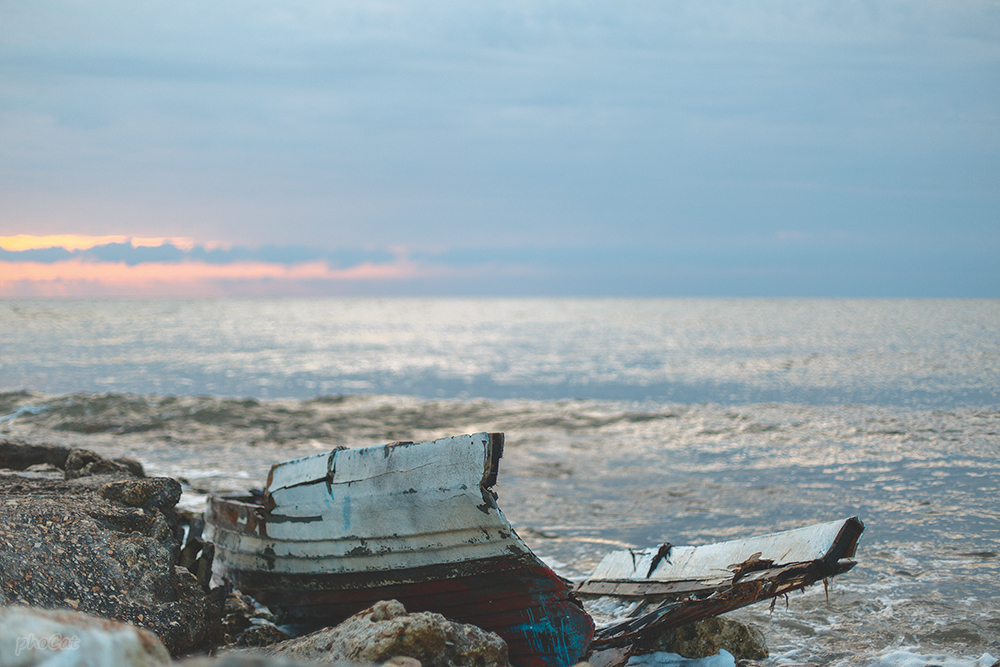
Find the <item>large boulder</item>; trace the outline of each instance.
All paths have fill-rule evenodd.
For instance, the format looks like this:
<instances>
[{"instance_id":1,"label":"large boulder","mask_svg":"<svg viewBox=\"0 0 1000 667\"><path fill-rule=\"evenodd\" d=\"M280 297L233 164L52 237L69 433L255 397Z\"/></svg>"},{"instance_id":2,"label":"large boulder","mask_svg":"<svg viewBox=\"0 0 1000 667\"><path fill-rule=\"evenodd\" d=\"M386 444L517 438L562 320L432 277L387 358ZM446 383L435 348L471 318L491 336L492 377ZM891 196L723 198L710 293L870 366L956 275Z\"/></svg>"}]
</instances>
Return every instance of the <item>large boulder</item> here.
<instances>
[{"instance_id":1,"label":"large boulder","mask_svg":"<svg viewBox=\"0 0 1000 667\"><path fill-rule=\"evenodd\" d=\"M372 607L349 618L339 625L263 649L269 653L296 659L337 661L366 664L383 663L402 656L415 659L425 667L509 667L508 650L503 638L474 626L449 621L439 614L424 612L408 614L400 601L380 601Z\"/></svg>"},{"instance_id":2,"label":"large boulder","mask_svg":"<svg viewBox=\"0 0 1000 667\"><path fill-rule=\"evenodd\" d=\"M21 465L42 458L46 465L64 465L62 479L51 474L0 473L0 604L20 604L49 609L69 609L146 628L159 637L172 654L179 654L199 645L208 635L210 613L206 593L189 570L177 566L182 532L174 507L182 492L178 482L170 478L136 477L134 465L109 460L84 450L71 450L63 460L61 451L49 457L36 449L10 448L11 457L4 457L9 443L0 443L0 467L13 468L11 458Z\"/></svg>"},{"instance_id":3,"label":"large boulder","mask_svg":"<svg viewBox=\"0 0 1000 667\"><path fill-rule=\"evenodd\" d=\"M35 665L59 665L65 667L96 665L112 665L124 667L159 667L171 664L169 652L154 634L124 623L64 610L47 610L13 605L0 608L0 667L27 667Z\"/></svg>"}]
</instances>

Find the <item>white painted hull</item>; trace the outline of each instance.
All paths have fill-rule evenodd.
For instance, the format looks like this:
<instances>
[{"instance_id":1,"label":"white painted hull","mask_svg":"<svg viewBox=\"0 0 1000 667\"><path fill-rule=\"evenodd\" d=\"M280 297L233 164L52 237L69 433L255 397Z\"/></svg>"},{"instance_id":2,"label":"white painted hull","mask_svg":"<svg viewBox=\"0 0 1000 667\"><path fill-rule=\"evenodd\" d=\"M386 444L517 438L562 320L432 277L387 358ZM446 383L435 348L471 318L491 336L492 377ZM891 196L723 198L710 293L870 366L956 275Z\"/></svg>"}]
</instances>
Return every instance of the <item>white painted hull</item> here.
<instances>
[{"instance_id":1,"label":"white painted hull","mask_svg":"<svg viewBox=\"0 0 1000 667\"><path fill-rule=\"evenodd\" d=\"M400 443L361 449L342 449L273 466L264 498L258 499L210 498L205 531L216 547L214 573L284 614L287 619L331 625L381 599L397 598L411 611L432 611L497 632L508 642L512 664L528 667L561 667L582 660L595 627L566 582L541 562L513 531L491 492L502 451L502 435L481 433L416 444Z\"/></svg>"}]
</instances>

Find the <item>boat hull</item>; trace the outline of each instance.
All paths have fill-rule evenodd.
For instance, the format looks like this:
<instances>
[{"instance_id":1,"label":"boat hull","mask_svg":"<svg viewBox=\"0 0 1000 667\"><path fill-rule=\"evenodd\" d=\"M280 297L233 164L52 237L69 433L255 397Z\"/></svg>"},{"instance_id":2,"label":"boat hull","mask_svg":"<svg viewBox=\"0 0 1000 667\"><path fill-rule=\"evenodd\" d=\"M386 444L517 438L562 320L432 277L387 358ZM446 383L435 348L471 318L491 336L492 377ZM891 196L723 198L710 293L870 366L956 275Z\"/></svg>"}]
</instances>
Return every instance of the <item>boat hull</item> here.
<instances>
[{"instance_id":1,"label":"boat hull","mask_svg":"<svg viewBox=\"0 0 1000 667\"><path fill-rule=\"evenodd\" d=\"M381 572L318 574L280 574L225 570L226 579L278 613L284 622L312 625L334 625L381 600L394 599L402 603L409 612L429 611L494 632L507 642L512 665L575 665L586 653L595 627L574 596L568 593L566 583L536 559L520 554L474 561Z\"/></svg>"},{"instance_id":2,"label":"boat hull","mask_svg":"<svg viewBox=\"0 0 1000 667\"><path fill-rule=\"evenodd\" d=\"M495 632L507 642L511 664L520 667L568 667L585 657L595 626L568 583L539 560L513 531L490 492L502 451L502 435L483 433L418 444L402 443L358 450L342 450L274 466L265 495L259 499L210 497L206 517L206 531L216 547L214 574L278 612L283 621L316 626L333 625L381 600L397 599L411 612L430 611Z\"/></svg>"}]
</instances>

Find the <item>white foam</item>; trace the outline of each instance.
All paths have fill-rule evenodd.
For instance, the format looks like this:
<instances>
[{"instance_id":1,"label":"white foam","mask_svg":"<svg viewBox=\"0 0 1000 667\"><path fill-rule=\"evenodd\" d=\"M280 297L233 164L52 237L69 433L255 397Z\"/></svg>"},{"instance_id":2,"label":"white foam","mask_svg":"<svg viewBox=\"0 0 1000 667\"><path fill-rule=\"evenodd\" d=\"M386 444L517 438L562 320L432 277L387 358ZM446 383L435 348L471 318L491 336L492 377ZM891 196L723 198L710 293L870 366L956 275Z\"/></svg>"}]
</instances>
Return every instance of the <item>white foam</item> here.
<instances>
[{"instance_id":1,"label":"white foam","mask_svg":"<svg viewBox=\"0 0 1000 667\"><path fill-rule=\"evenodd\" d=\"M562 561L550 556L541 556L540 559L551 569L557 572L565 570L568 566L568 564Z\"/></svg>"},{"instance_id":2,"label":"white foam","mask_svg":"<svg viewBox=\"0 0 1000 667\"><path fill-rule=\"evenodd\" d=\"M631 657L625 667L668 667L672 666L685 667L735 667L735 659L728 651L720 650L719 654L699 659L689 659L674 653L660 652Z\"/></svg>"},{"instance_id":3,"label":"white foam","mask_svg":"<svg viewBox=\"0 0 1000 667\"><path fill-rule=\"evenodd\" d=\"M900 647L886 652L877 657L875 661L870 664L874 667L924 667L928 665L935 665L941 667L992 667L998 660L990 654L985 652L979 659L966 659L940 654L923 654L915 652L917 647Z\"/></svg>"}]
</instances>

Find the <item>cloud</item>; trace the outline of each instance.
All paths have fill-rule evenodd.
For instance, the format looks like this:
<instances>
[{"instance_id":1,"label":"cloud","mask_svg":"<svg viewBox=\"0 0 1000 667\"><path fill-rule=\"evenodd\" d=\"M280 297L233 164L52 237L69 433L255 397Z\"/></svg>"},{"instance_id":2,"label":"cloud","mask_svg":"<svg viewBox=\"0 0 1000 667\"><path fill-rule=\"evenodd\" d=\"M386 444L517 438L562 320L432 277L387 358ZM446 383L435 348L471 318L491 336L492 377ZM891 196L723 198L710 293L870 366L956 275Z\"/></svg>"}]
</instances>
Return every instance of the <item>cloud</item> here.
<instances>
[{"instance_id":1,"label":"cloud","mask_svg":"<svg viewBox=\"0 0 1000 667\"><path fill-rule=\"evenodd\" d=\"M126 263L96 262L76 258L57 262L0 262L0 297L184 297L262 295L279 296L341 293L343 284L401 281L429 276L435 273L403 258L384 264L363 263L347 268L336 268L323 261L318 261L288 265L250 261L213 264L198 261Z\"/></svg>"},{"instance_id":2,"label":"cloud","mask_svg":"<svg viewBox=\"0 0 1000 667\"><path fill-rule=\"evenodd\" d=\"M306 287L321 283L396 280L413 277L419 273L419 268L407 262L378 265L366 263L346 269L332 268L324 262L313 262L288 266L255 262L238 262L222 265L188 261L173 263L151 262L135 265L105 262L97 263L75 259L48 264L25 262L0 264L0 295L45 297L66 296L228 296L265 292L274 295L292 295L310 291Z\"/></svg>"},{"instance_id":3,"label":"cloud","mask_svg":"<svg viewBox=\"0 0 1000 667\"><path fill-rule=\"evenodd\" d=\"M25 234L13 235L15 236L0 237L0 249L10 252L18 252L41 249L62 249L68 251L85 250L99 245L123 243L129 240L127 236L118 235L112 236L96 236L74 235L69 234L40 236Z\"/></svg>"},{"instance_id":4,"label":"cloud","mask_svg":"<svg viewBox=\"0 0 1000 667\"><path fill-rule=\"evenodd\" d=\"M221 296L264 291L276 294L303 293L336 283L398 281L440 274L440 269L423 266L409 259L404 251L345 249L329 251L300 246L248 248L196 243L190 239L132 238L121 236L92 237L76 235L32 236L0 237L0 296L182 296L205 295Z\"/></svg>"},{"instance_id":5,"label":"cloud","mask_svg":"<svg viewBox=\"0 0 1000 667\"><path fill-rule=\"evenodd\" d=\"M11 263L26 262L48 264L77 260L83 264L123 264L130 267L144 264L197 263L220 265L255 263L260 265L293 266L323 262L342 270L366 264L374 265L389 264L397 259L397 254L386 250L368 250L344 248L330 251L316 247L267 245L258 248L226 246L215 243L198 243L188 238L132 238L124 236L108 236L58 235L44 236L19 235L0 238L0 262Z\"/></svg>"}]
</instances>

